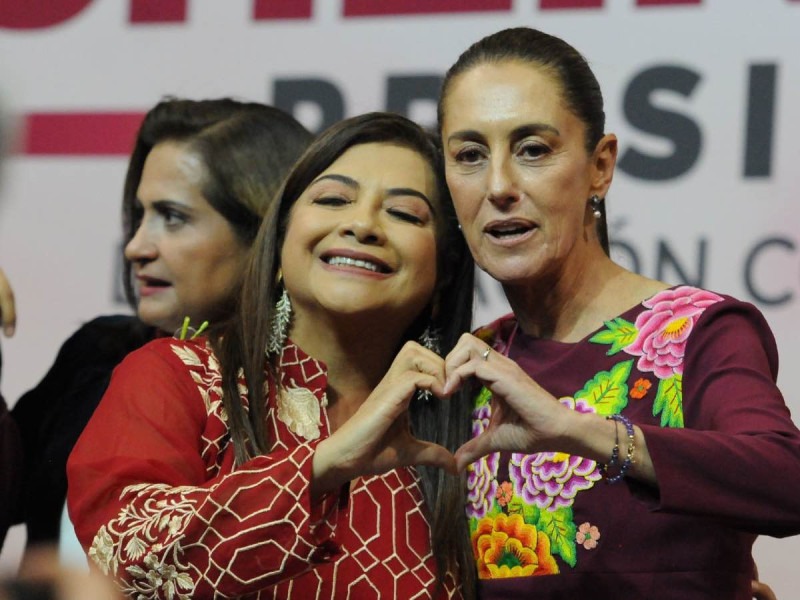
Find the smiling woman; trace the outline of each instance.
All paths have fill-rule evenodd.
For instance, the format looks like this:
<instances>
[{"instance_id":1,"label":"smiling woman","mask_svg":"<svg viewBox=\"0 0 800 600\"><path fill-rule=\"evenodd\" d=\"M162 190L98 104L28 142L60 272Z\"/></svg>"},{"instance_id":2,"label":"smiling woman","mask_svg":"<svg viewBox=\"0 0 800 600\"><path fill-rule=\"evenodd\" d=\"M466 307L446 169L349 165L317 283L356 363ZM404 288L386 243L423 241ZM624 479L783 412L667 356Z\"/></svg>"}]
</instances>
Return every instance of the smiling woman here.
<instances>
[{"instance_id":1,"label":"smiling woman","mask_svg":"<svg viewBox=\"0 0 800 600\"><path fill-rule=\"evenodd\" d=\"M455 442L466 435L468 403L432 399L443 394L445 353L470 326L474 263L459 232L444 181L440 155L431 137L411 121L397 115L374 113L340 122L322 135L297 162L256 238L244 282L238 318L205 338L157 340L130 355L116 370L108 391L69 460L69 504L80 538L96 566L118 579L125 593L150 597L404 598L472 597L474 574L463 512L462 480L453 476Z\"/></svg>"}]
</instances>

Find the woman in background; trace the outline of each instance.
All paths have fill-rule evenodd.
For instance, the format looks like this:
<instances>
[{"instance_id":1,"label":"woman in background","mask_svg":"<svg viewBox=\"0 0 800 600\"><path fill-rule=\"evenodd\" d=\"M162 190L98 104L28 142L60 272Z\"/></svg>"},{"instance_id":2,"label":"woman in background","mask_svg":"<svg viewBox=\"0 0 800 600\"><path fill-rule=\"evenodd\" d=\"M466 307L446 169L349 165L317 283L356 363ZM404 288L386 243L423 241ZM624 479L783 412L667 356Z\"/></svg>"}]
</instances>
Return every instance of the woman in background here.
<instances>
[{"instance_id":1,"label":"woman in background","mask_svg":"<svg viewBox=\"0 0 800 600\"><path fill-rule=\"evenodd\" d=\"M27 526L28 550L57 543L66 494L66 459L103 395L113 369L131 351L160 335L172 335L187 316L195 327L205 320L219 321L231 312L239 287L244 261L266 210L293 162L311 141L311 135L290 116L273 107L225 98L208 100L167 99L154 106L143 119L129 163L123 198L125 292L137 316L102 316L84 325L64 343L52 367L38 386L21 397L12 412L21 429L25 451L25 479L21 519Z\"/></svg>"}]
</instances>

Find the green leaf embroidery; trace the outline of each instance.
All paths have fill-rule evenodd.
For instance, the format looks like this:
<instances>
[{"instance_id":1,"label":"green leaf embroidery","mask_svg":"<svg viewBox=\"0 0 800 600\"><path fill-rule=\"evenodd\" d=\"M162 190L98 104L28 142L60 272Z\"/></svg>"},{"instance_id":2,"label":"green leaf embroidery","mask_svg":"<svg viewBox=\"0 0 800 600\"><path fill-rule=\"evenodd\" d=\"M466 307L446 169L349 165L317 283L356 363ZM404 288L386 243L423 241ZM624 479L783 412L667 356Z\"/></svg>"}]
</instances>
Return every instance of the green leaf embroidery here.
<instances>
[{"instance_id":1,"label":"green leaf embroidery","mask_svg":"<svg viewBox=\"0 0 800 600\"><path fill-rule=\"evenodd\" d=\"M683 428L684 422L682 404L682 375L677 374L667 379L660 380L657 393L653 405L653 415L657 417L660 413L662 427Z\"/></svg>"},{"instance_id":2,"label":"green leaf embroidery","mask_svg":"<svg viewBox=\"0 0 800 600\"><path fill-rule=\"evenodd\" d=\"M475 409L485 405L488 405L492 397L492 393L487 387L482 387L475 401Z\"/></svg>"},{"instance_id":3,"label":"green leaf embroidery","mask_svg":"<svg viewBox=\"0 0 800 600\"><path fill-rule=\"evenodd\" d=\"M523 503L522 512L525 523L533 525L536 525L539 519L540 509L534 505L530 505Z\"/></svg>"},{"instance_id":4,"label":"green leaf embroidery","mask_svg":"<svg viewBox=\"0 0 800 600\"><path fill-rule=\"evenodd\" d=\"M628 388L627 381L634 361L633 359L616 364L610 371L602 371L597 373L594 378L587 382L583 389L575 394L575 399L584 399L593 407L598 414L606 416L620 413L628 402Z\"/></svg>"},{"instance_id":5,"label":"green leaf embroidery","mask_svg":"<svg viewBox=\"0 0 800 600\"><path fill-rule=\"evenodd\" d=\"M625 347L634 342L639 332L633 323L619 317L610 321L606 321L605 324L607 328L594 335L589 341L594 343L603 344L610 344L611 348L607 351L607 355L611 356L619 352Z\"/></svg>"},{"instance_id":6,"label":"green leaf embroidery","mask_svg":"<svg viewBox=\"0 0 800 600\"><path fill-rule=\"evenodd\" d=\"M576 564L576 544L575 540L577 529L574 523L572 507L562 507L555 510L541 510L536 528L547 535L551 543L551 552L554 556L558 554L568 565L574 568Z\"/></svg>"}]
</instances>

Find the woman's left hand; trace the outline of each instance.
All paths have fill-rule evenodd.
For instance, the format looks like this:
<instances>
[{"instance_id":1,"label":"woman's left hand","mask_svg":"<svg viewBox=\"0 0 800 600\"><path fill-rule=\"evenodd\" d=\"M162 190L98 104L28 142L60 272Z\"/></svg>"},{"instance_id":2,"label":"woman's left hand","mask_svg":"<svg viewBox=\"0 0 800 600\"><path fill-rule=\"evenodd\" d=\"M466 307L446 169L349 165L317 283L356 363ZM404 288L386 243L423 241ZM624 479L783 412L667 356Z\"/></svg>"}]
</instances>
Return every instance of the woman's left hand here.
<instances>
[{"instance_id":1,"label":"woman's left hand","mask_svg":"<svg viewBox=\"0 0 800 600\"><path fill-rule=\"evenodd\" d=\"M492 412L488 426L482 434L464 444L455 454L459 471L482 456L501 450L530 454L544 450L557 450L567 428L567 423L573 412L562 405L549 393L528 376L514 361L493 350L484 342L471 334L464 334L445 360L446 381L444 392L449 395L459 388L466 380L475 377L492 392Z\"/></svg>"},{"instance_id":2,"label":"woman's left hand","mask_svg":"<svg viewBox=\"0 0 800 600\"><path fill-rule=\"evenodd\" d=\"M442 446L415 438L411 432L408 413L409 404L417 390L427 390L437 396L443 396L444 362L441 357L415 342L407 342L398 354L388 371L359 409L326 439L319 443L314 459L312 493L317 495L334 489L358 476L382 474L395 468L414 465L427 465L455 472L456 466L454 456Z\"/></svg>"}]
</instances>

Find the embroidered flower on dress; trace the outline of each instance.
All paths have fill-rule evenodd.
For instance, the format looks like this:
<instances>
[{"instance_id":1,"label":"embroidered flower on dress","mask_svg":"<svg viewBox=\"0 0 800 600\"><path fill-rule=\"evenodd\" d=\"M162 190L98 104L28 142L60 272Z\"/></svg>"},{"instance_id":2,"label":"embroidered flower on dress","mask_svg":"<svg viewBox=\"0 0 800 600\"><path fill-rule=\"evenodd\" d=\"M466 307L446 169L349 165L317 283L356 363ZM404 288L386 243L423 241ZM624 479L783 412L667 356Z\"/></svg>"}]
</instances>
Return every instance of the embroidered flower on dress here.
<instances>
[{"instance_id":1,"label":"embroidered flower on dress","mask_svg":"<svg viewBox=\"0 0 800 600\"><path fill-rule=\"evenodd\" d=\"M602 478L596 462L582 457L556 452L541 452L530 455L516 453L512 454L509 464L509 475L516 491L527 504L534 504L541 508L553 510L559 507L571 506L578 492L593 486L595 482ZM594 408L583 399L561 398L561 403L581 413L595 413Z\"/></svg>"},{"instance_id":2,"label":"embroidered flower on dress","mask_svg":"<svg viewBox=\"0 0 800 600\"><path fill-rule=\"evenodd\" d=\"M494 453L483 457L471 464L467 470L467 501L466 510L468 517L482 518L487 514L497 493L497 483L496 478L499 462L499 453ZM476 437L482 433L488 425L490 414L490 408L487 403L476 408L473 413L472 437Z\"/></svg>"},{"instance_id":3,"label":"embroidered flower on dress","mask_svg":"<svg viewBox=\"0 0 800 600\"><path fill-rule=\"evenodd\" d=\"M550 550L550 539L531 524L525 523L522 515L516 514L509 516L501 512L496 518L488 517L481 519L471 537L474 554L477 558L478 574L481 579L489 579L557 574L559 570Z\"/></svg>"},{"instance_id":4,"label":"embroidered flower on dress","mask_svg":"<svg viewBox=\"0 0 800 600\"><path fill-rule=\"evenodd\" d=\"M576 536L576 540L578 544L582 545L585 549L590 550L596 548L598 544L597 541L600 537L600 533L597 527L585 522L579 526Z\"/></svg>"},{"instance_id":5,"label":"embroidered flower on dress","mask_svg":"<svg viewBox=\"0 0 800 600\"><path fill-rule=\"evenodd\" d=\"M688 286L682 286L677 288L663 291L642 303L650 309L639 314L635 323L638 335L635 341L624 348L625 352L640 357L636 366L642 372L653 372L660 379L667 379L675 375L682 375L686 342L693 329L695 321L707 307L724 299L711 292Z\"/></svg>"},{"instance_id":6,"label":"embroidered flower on dress","mask_svg":"<svg viewBox=\"0 0 800 600\"><path fill-rule=\"evenodd\" d=\"M629 393L630 397L634 399L640 399L644 397L652 386L651 382L643 378L637 379Z\"/></svg>"},{"instance_id":7,"label":"embroidered flower on dress","mask_svg":"<svg viewBox=\"0 0 800 600\"><path fill-rule=\"evenodd\" d=\"M113 540L111 536L108 532L104 524L95 536L88 552L88 557L100 568L101 572L105 575L116 572Z\"/></svg>"},{"instance_id":8,"label":"embroidered flower on dress","mask_svg":"<svg viewBox=\"0 0 800 600\"><path fill-rule=\"evenodd\" d=\"M150 595L139 594L136 598L156 598L163 597L171 599L176 597L180 600L189 599L194 588L194 583L188 574L179 572L174 565L169 565L159 560L156 555L151 553L147 555L143 561L147 571L138 566L129 566L126 570L139 581L138 591L146 591ZM157 592L160 590L164 592L163 596Z\"/></svg>"},{"instance_id":9,"label":"embroidered flower on dress","mask_svg":"<svg viewBox=\"0 0 800 600\"><path fill-rule=\"evenodd\" d=\"M497 502L501 507L506 507L513 497L513 487L510 481L504 481L497 489L495 494L496 496Z\"/></svg>"},{"instance_id":10,"label":"embroidered flower on dress","mask_svg":"<svg viewBox=\"0 0 800 600\"><path fill-rule=\"evenodd\" d=\"M277 401L277 418L286 425L291 432L308 440L313 440L320 437L321 413L319 402L311 390L301 387L281 388Z\"/></svg>"}]
</instances>

